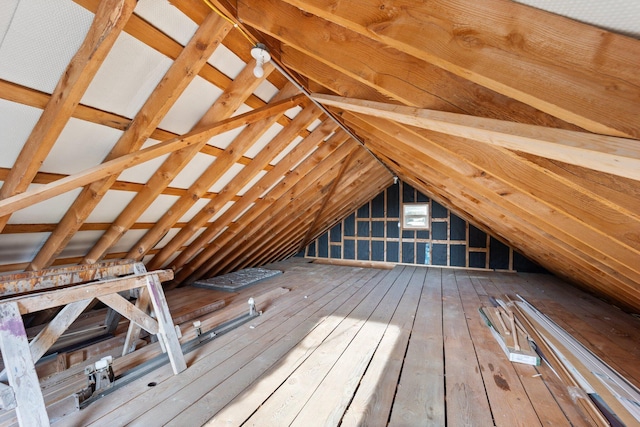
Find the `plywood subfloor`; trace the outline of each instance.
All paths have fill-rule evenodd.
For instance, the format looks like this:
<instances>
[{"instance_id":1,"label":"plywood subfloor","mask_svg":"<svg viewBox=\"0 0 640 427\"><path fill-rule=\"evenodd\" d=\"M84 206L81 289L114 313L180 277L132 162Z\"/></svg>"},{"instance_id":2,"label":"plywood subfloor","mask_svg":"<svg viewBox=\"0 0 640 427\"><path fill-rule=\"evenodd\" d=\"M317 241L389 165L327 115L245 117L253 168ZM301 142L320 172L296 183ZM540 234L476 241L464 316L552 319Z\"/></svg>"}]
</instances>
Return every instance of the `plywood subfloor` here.
<instances>
[{"instance_id":1,"label":"plywood subfloor","mask_svg":"<svg viewBox=\"0 0 640 427\"><path fill-rule=\"evenodd\" d=\"M262 308L263 315L187 355L188 370L174 377L167 365L55 424L62 426L96 425L179 426L288 426L382 426L463 425L484 426L589 425L562 385L554 381L549 369L509 363L478 315L478 307L487 304L490 296L519 293L548 314L638 386L640 380L640 329L638 320L551 277L539 275L523 275L430 268L396 267L393 271L310 264L297 260L276 265L285 272L256 286L263 288L285 287L291 289ZM239 299L248 298L253 288L239 293Z\"/></svg>"}]
</instances>

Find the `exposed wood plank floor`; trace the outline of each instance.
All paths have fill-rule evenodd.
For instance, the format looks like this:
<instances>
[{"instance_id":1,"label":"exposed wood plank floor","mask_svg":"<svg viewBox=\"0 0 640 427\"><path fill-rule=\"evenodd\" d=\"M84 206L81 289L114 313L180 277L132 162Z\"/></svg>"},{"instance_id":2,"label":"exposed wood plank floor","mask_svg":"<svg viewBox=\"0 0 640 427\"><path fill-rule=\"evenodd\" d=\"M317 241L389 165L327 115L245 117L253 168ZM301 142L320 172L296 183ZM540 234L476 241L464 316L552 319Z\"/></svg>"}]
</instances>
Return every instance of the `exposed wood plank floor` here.
<instances>
[{"instance_id":1,"label":"exposed wood plank floor","mask_svg":"<svg viewBox=\"0 0 640 427\"><path fill-rule=\"evenodd\" d=\"M430 268L396 267L393 271L310 264L298 259L278 264L286 273L256 285L262 289L284 287L292 289L262 309L265 314L187 355L188 370L174 377L168 365L155 371L59 421L56 425L221 426L252 425L258 426L313 425L374 426L470 425L481 426L589 425L577 407L547 369L509 363L479 316L477 308L488 303L489 296L521 293L638 386L640 382L640 321L551 277ZM237 295L238 300L246 300L256 290L248 287Z\"/></svg>"}]
</instances>

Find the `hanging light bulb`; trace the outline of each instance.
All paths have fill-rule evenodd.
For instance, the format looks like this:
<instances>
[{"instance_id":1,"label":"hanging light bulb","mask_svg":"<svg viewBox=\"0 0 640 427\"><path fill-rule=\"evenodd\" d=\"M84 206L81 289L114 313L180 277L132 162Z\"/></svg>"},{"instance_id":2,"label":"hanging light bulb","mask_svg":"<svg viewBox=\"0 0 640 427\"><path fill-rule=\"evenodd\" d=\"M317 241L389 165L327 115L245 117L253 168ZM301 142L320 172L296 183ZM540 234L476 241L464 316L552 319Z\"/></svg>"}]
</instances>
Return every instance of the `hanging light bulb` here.
<instances>
[{"instance_id":1,"label":"hanging light bulb","mask_svg":"<svg viewBox=\"0 0 640 427\"><path fill-rule=\"evenodd\" d=\"M251 50L251 55L256 61L256 65L253 71L255 77L260 78L264 76L264 72L263 65L271 60L271 57L267 50L265 45L261 43L257 43Z\"/></svg>"}]
</instances>

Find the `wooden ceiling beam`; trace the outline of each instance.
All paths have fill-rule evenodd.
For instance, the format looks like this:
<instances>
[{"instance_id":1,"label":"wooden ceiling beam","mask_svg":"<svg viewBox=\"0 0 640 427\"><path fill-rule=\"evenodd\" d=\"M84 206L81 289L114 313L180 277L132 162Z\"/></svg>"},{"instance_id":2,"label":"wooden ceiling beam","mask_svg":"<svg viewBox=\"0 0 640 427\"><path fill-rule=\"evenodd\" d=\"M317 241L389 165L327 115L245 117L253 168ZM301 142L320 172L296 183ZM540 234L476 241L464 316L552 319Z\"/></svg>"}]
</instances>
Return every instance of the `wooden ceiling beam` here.
<instances>
[{"instance_id":1,"label":"wooden ceiling beam","mask_svg":"<svg viewBox=\"0 0 640 427\"><path fill-rule=\"evenodd\" d=\"M134 192L139 192L143 188L145 184L127 181L116 181L110 189L110 190ZM70 175L42 172L38 172L31 183L38 184L48 184L58 180L69 176ZM175 187L168 187L163 190L161 194L181 197L188 191L186 189ZM9 173L10 169L6 168L0 168L0 182ZM202 198L212 199L216 197L217 193L208 191L202 195ZM237 162L246 166L248 163L249 158L243 157ZM270 165L264 169L268 171L272 169ZM12 224L6 224L5 229L11 225Z\"/></svg>"},{"instance_id":2,"label":"wooden ceiling beam","mask_svg":"<svg viewBox=\"0 0 640 427\"><path fill-rule=\"evenodd\" d=\"M139 150L179 97L203 66L229 30L232 25L213 13L198 29L190 41L173 63L161 81L139 111L129 127L120 138L105 160L108 161ZM60 222L59 227L52 233L31 263L29 269L36 270L47 267L67 245L71 238L97 205L116 179L112 176L90 184L80 193Z\"/></svg>"},{"instance_id":3,"label":"wooden ceiling beam","mask_svg":"<svg viewBox=\"0 0 640 427\"><path fill-rule=\"evenodd\" d=\"M67 66L56 86L52 95L21 150L11 170L0 189L0 200L26 191L53 146L72 115L89 85L133 12L135 5L134 0L103 0L98 7L93 21L82 44ZM0 232L8 222L10 215L0 216Z\"/></svg>"},{"instance_id":4,"label":"wooden ceiling beam","mask_svg":"<svg viewBox=\"0 0 640 427\"><path fill-rule=\"evenodd\" d=\"M421 4L410 0L395 1L392 8L379 8L376 4L362 0L345 3L337 3L324 0L284 0L292 5L365 36L380 41L387 46L429 62L452 73L595 133L640 139L640 110L636 107L640 96L640 78L637 72L637 59L640 55L640 41L550 13L507 0L489 0L471 5L463 0L439 0ZM277 1L241 1L237 4L239 16L244 19L250 9L264 11ZM313 30L305 25L304 30L314 34Z\"/></svg>"},{"instance_id":5,"label":"wooden ceiling beam","mask_svg":"<svg viewBox=\"0 0 640 427\"><path fill-rule=\"evenodd\" d=\"M156 226L145 235L130 249L129 253L132 258L139 259L162 238L175 222L179 220L199 198L199 194L204 193L234 164L236 159L265 131L277 120L278 116L272 116L271 120L267 119L254 123L255 126L245 128L232 144L228 147L227 154L220 157L199 177L189 189L188 196L180 199L157 222ZM256 155L250 164L245 167L219 192L217 197L204 206L172 240L164 246L175 250L186 242L185 236L200 229L216 213L235 197L237 193L279 153L304 129L320 115L320 110L315 107L306 107L299 115L300 117L291 121L287 127L278 134L261 152ZM297 92L294 87L287 86L278 97ZM171 254L168 249L162 253ZM152 266L156 261L149 261ZM279 103L277 99L273 102Z\"/></svg>"},{"instance_id":6,"label":"wooden ceiling beam","mask_svg":"<svg viewBox=\"0 0 640 427\"><path fill-rule=\"evenodd\" d=\"M67 176L38 188L16 195L0 201L0 215L6 215L76 188L101 182L101 180L110 179L109 188L104 189L103 194L115 184L115 179L106 177L112 177L126 169L166 154L194 145L204 143L215 135L247 124L288 109L295 105L299 100L297 96L269 106L227 119L177 138L167 141L121 156L75 174Z\"/></svg>"},{"instance_id":7,"label":"wooden ceiling beam","mask_svg":"<svg viewBox=\"0 0 640 427\"><path fill-rule=\"evenodd\" d=\"M95 263L124 235L135 221L140 217L159 195L201 150L208 140L202 139L197 144L177 150L171 152L142 189L121 212L113 222L111 227L105 232L85 256L84 262L90 264ZM250 61L236 78L223 92L198 122L193 126L192 131L207 127L215 123L228 118L240 107L247 98L264 79L255 77L252 72L256 61ZM264 64L265 76L269 75L275 68L270 64ZM214 165L220 163L220 159L216 158ZM271 117L277 114L284 111L277 111Z\"/></svg>"},{"instance_id":8,"label":"wooden ceiling beam","mask_svg":"<svg viewBox=\"0 0 640 427\"><path fill-rule=\"evenodd\" d=\"M346 155L351 149L350 145L356 142L346 138L346 133L338 132L328 140L324 142L310 155L306 156L310 151L306 151L304 160L292 170L288 169L278 176L283 178L264 196L258 201L253 194L247 200L255 205L243 215L242 220L244 224L253 222L263 224L268 213L276 202L286 193L292 193L291 189L297 186L302 181L309 183L321 176L323 171L328 170L326 159L335 162ZM234 211L234 217L227 211L225 221L218 221L210 226L211 230L206 231L206 246L200 244L201 251L181 267L174 280L178 283L182 283L197 271L196 275L203 273L210 269L216 261L211 262L212 257L217 256L230 240L238 237L237 233L240 226L233 220L244 211ZM224 227L228 228L218 236ZM219 230L214 234L210 231Z\"/></svg>"},{"instance_id":9,"label":"wooden ceiling beam","mask_svg":"<svg viewBox=\"0 0 640 427\"><path fill-rule=\"evenodd\" d=\"M279 181L294 167L320 145L317 151L323 152L322 146L331 145L322 143L331 133L336 130L337 126L331 119L327 119L315 129L312 133L293 148L286 157L279 161L272 170L259 179L246 193L213 223L208 223L209 219L224 206L224 204L210 205L208 209L204 209L190 221L190 227L184 232L179 232L172 241L165 245L162 252L151 261L149 265L162 265L175 250L179 246L183 244L190 238L202 227L207 226L206 230L191 243L188 248L172 261L171 267L177 270L190 260L193 256L239 215L259 200L262 195ZM241 187L237 187L235 192L226 192L230 194L236 194ZM282 141L292 140L288 137ZM263 150L264 154L268 150Z\"/></svg>"},{"instance_id":10,"label":"wooden ceiling beam","mask_svg":"<svg viewBox=\"0 0 640 427\"><path fill-rule=\"evenodd\" d=\"M418 107L483 116L525 123L533 123L552 127L571 128L575 127L537 109L442 69L422 59L412 56L358 33L302 11L279 0L262 0L255 2L238 1L238 16L245 22L283 42L282 51L282 61L293 68L301 68L294 64L305 61L295 50L322 62L361 83L372 87L383 95L407 105Z\"/></svg>"},{"instance_id":11,"label":"wooden ceiling beam","mask_svg":"<svg viewBox=\"0 0 640 427\"><path fill-rule=\"evenodd\" d=\"M396 105L330 95L317 94L312 97L322 104L368 115L392 120L445 134L452 135L564 162L587 168L640 181L640 148L638 142L634 140L562 129L555 129L532 125L438 111Z\"/></svg>"}]
</instances>

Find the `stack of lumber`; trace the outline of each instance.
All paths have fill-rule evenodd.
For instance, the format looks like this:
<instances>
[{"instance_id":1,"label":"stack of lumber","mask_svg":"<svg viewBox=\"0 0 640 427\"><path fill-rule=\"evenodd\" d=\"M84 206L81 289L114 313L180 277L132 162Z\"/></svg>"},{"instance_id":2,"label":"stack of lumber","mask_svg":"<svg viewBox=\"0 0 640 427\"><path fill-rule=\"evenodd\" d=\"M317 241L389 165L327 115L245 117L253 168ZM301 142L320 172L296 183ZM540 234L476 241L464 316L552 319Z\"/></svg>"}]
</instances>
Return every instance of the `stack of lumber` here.
<instances>
[{"instance_id":1,"label":"stack of lumber","mask_svg":"<svg viewBox=\"0 0 640 427\"><path fill-rule=\"evenodd\" d=\"M490 329L494 337L505 353L509 361L536 366L540 364L540 359L530 346L529 336L520 319L517 318L513 311L502 303L502 306L488 307L481 307L479 311Z\"/></svg>"},{"instance_id":2,"label":"stack of lumber","mask_svg":"<svg viewBox=\"0 0 640 427\"><path fill-rule=\"evenodd\" d=\"M521 362L514 354L518 341L522 342L523 337L530 343L537 354L564 385L567 391L597 425L606 426L640 425L640 390L591 351L565 330L518 294L519 301L513 302L507 296L508 304L492 298L497 307L481 307L479 311L496 339L501 345L510 361ZM513 326L514 322L520 326Z\"/></svg>"}]
</instances>

